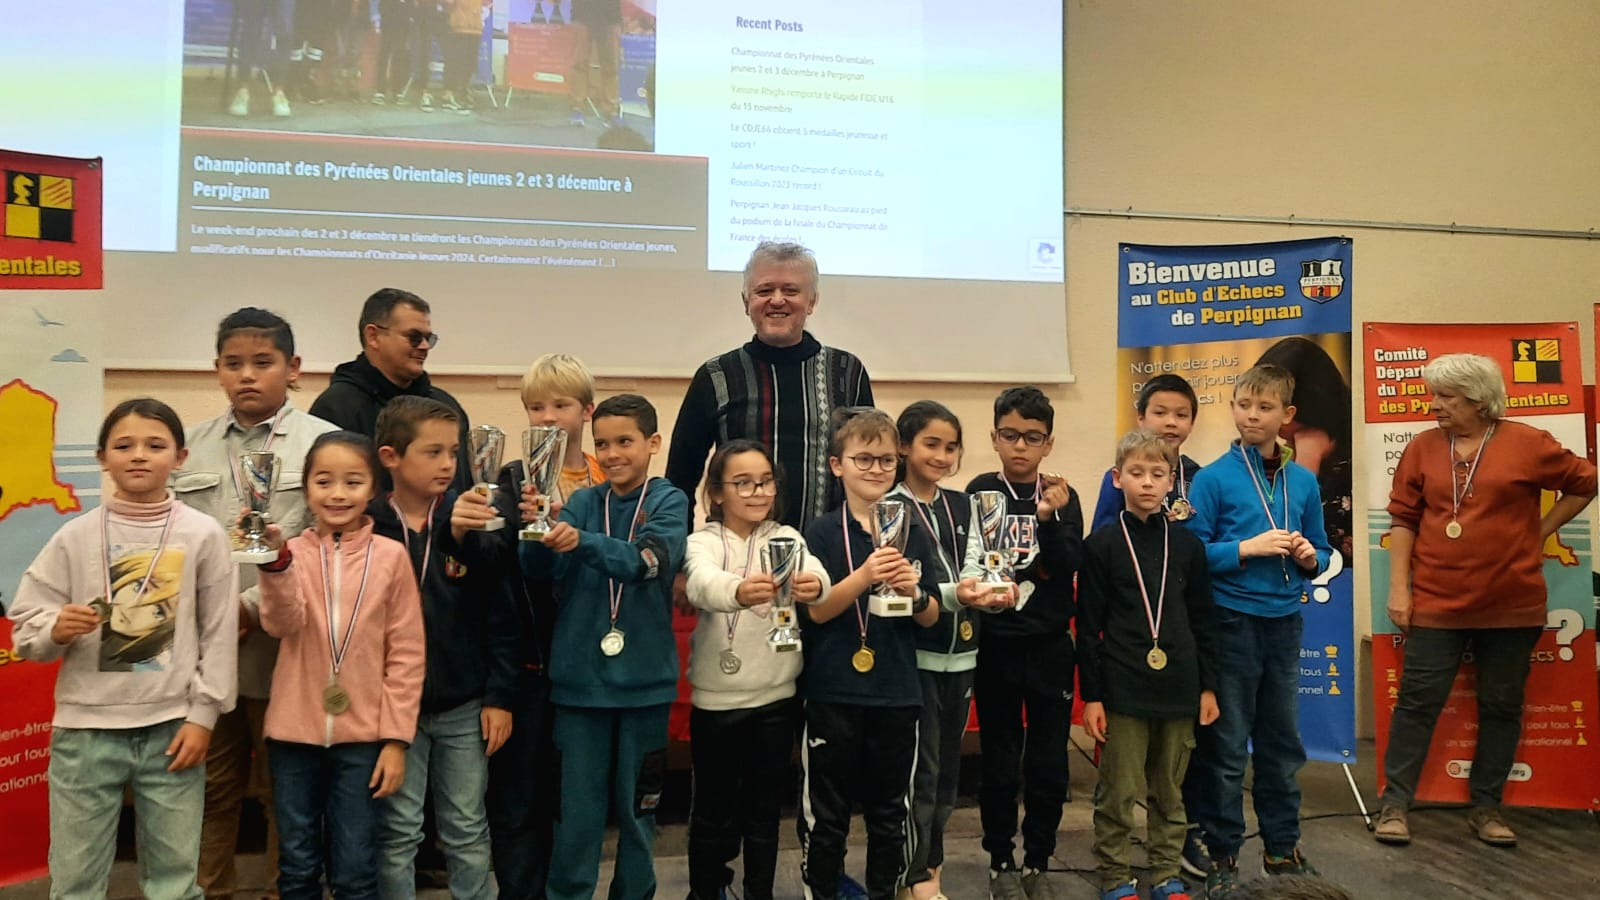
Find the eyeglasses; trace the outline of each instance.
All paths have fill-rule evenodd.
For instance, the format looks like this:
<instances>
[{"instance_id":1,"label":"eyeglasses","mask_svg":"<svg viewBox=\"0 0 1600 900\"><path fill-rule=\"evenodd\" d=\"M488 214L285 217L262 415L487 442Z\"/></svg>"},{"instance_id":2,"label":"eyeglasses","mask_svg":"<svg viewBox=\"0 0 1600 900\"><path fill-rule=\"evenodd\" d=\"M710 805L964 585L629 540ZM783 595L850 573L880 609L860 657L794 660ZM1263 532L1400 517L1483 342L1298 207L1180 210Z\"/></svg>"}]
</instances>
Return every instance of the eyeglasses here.
<instances>
[{"instance_id":1,"label":"eyeglasses","mask_svg":"<svg viewBox=\"0 0 1600 900\"><path fill-rule=\"evenodd\" d=\"M439 343L440 335L435 332L425 333L413 330L399 334L414 348L421 347L433 348ZM387 326L374 325L375 328L386 331L392 330Z\"/></svg>"},{"instance_id":2,"label":"eyeglasses","mask_svg":"<svg viewBox=\"0 0 1600 900\"><path fill-rule=\"evenodd\" d=\"M719 486L732 488L738 497L746 499L756 496L757 494L775 496L777 492L776 480L770 477L758 482L747 479L741 479L730 482L720 482Z\"/></svg>"},{"instance_id":3,"label":"eyeglasses","mask_svg":"<svg viewBox=\"0 0 1600 900\"><path fill-rule=\"evenodd\" d=\"M865 453L846 457L854 464L857 470L863 472L870 471L874 468L878 468L884 471L894 471L898 462L898 457L894 455L877 456Z\"/></svg>"},{"instance_id":4,"label":"eyeglasses","mask_svg":"<svg viewBox=\"0 0 1600 900\"><path fill-rule=\"evenodd\" d=\"M1002 428L995 432L996 438L1003 444L1014 445L1020 440L1030 447L1037 448L1043 446L1049 436L1044 432L1032 430L1023 432L1010 428Z\"/></svg>"}]
</instances>

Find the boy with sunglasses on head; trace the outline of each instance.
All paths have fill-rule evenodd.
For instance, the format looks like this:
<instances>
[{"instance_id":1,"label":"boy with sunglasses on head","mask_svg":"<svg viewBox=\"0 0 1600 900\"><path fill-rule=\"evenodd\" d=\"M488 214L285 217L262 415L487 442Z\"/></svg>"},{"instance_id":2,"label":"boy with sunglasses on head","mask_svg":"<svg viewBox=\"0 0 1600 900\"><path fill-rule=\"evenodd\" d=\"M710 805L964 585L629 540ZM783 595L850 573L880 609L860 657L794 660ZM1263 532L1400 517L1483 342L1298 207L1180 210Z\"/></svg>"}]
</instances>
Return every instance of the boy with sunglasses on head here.
<instances>
[{"instance_id":1,"label":"boy with sunglasses on head","mask_svg":"<svg viewBox=\"0 0 1600 900\"><path fill-rule=\"evenodd\" d=\"M1079 497L1062 475L1040 472L1040 464L1053 448L1053 406L1037 386L1004 389L995 400L992 440L1003 469L975 477L966 492L999 491L1007 496L1007 514L1002 529L1018 549L1015 563L1016 607L985 618L973 690L979 718L982 773L980 807L985 849L990 855L990 896L996 900L1053 900L1056 891L1045 876L1068 791L1067 742L1073 704L1075 652L1070 628L1074 610L1073 580L1082 556L1083 522ZM1023 794L1023 866L1019 872L1013 855L1019 788Z\"/></svg>"}]
</instances>

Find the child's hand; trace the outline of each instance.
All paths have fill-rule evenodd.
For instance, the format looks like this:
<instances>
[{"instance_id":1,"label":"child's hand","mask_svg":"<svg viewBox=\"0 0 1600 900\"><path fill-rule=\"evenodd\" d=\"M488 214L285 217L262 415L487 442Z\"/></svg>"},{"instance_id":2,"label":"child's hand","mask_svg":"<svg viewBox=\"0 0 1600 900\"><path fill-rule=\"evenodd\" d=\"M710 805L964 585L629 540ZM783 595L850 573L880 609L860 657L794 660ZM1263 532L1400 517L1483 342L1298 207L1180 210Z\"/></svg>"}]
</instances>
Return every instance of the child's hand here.
<instances>
[{"instance_id":1,"label":"child's hand","mask_svg":"<svg viewBox=\"0 0 1600 900\"><path fill-rule=\"evenodd\" d=\"M203 763L207 754L211 737L211 730L194 723L184 722L165 751L165 755L173 758L166 771L178 772Z\"/></svg>"},{"instance_id":2,"label":"child's hand","mask_svg":"<svg viewBox=\"0 0 1600 900\"><path fill-rule=\"evenodd\" d=\"M93 607L82 604L65 604L60 611L51 632L51 638L57 645L66 645L78 637L96 630L100 624L100 617Z\"/></svg>"},{"instance_id":3,"label":"child's hand","mask_svg":"<svg viewBox=\"0 0 1600 900\"><path fill-rule=\"evenodd\" d=\"M1004 609L1015 605L1016 587L1012 584L1003 584L1004 590L994 590L992 585L980 583L976 577L968 577L957 583L956 592L958 602L965 606L991 610Z\"/></svg>"},{"instance_id":4,"label":"child's hand","mask_svg":"<svg viewBox=\"0 0 1600 900\"><path fill-rule=\"evenodd\" d=\"M483 706L480 715L480 721L483 737L487 743L485 755L490 757L501 748L510 737L513 727L513 716L511 711L499 707Z\"/></svg>"},{"instance_id":5,"label":"child's hand","mask_svg":"<svg viewBox=\"0 0 1600 900\"><path fill-rule=\"evenodd\" d=\"M457 541L461 541L468 530L479 530L497 515L497 511L491 506L487 497L474 491L467 491L460 494L452 508L450 518L452 534Z\"/></svg>"},{"instance_id":6,"label":"child's hand","mask_svg":"<svg viewBox=\"0 0 1600 900\"><path fill-rule=\"evenodd\" d=\"M535 485L531 481L524 484L519 505L519 511L523 521L531 521L539 516L539 505L535 502L540 496Z\"/></svg>"},{"instance_id":7,"label":"child's hand","mask_svg":"<svg viewBox=\"0 0 1600 900\"><path fill-rule=\"evenodd\" d=\"M1239 554L1242 559L1253 557L1283 557L1290 555L1292 543L1291 533L1283 529L1270 529L1240 543Z\"/></svg>"},{"instance_id":8,"label":"child's hand","mask_svg":"<svg viewBox=\"0 0 1600 900\"><path fill-rule=\"evenodd\" d=\"M379 799L394 794L402 784L405 776L406 749L401 743L391 741L385 743L381 750L369 782L369 788L374 788L372 798Z\"/></svg>"},{"instance_id":9,"label":"child's hand","mask_svg":"<svg viewBox=\"0 0 1600 900\"><path fill-rule=\"evenodd\" d=\"M266 525L263 537L263 542L273 550L278 551L282 549L286 544L286 540L281 527L275 524Z\"/></svg>"},{"instance_id":10,"label":"child's hand","mask_svg":"<svg viewBox=\"0 0 1600 900\"><path fill-rule=\"evenodd\" d=\"M1091 702L1085 704L1083 709L1082 722L1085 732L1095 741L1099 743L1105 742L1107 738L1107 719L1103 703L1099 702Z\"/></svg>"},{"instance_id":11,"label":"child's hand","mask_svg":"<svg viewBox=\"0 0 1600 900\"><path fill-rule=\"evenodd\" d=\"M1200 697L1199 724L1203 726L1209 726L1219 718L1220 714L1215 692L1207 690L1202 692Z\"/></svg>"},{"instance_id":12,"label":"child's hand","mask_svg":"<svg viewBox=\"0 0 1600 900\"><path fill-rule=\"evenodd\" d=\"M794 574L791 586L792 596L796 603L807 604L815 603L820 599L822 591L822 581L818 576L809 572L801 571Z\"/></svg>"},{"instance_id":13,"label":"child's hand","mask_svg":"<svg viewBox=\"0 0 1600 900\"><path fill-rule=\"evenodd\" d=\"M1051 520L1057 511L1066 507L1070 501L1069 485L1066 476L1054 473L1046 473L1042 478L1044 488L1036 505L1036 513L1038 520L1042 522Z\"/></svg>"},{"instance_id":14,"label":"child's hand","mask_svg":"<svg viewBox=\"0 0 1600 900\"><path fill-rule=\"evenodd\" d=\"M776 593L776 586L771 574L758 573L750 576L740 583L736 591L735 599L741 606L748 607L772 602Z\"/></svg>"},{"instance_id":15,"label":"child's hand","mask_svg":"<svg viewBox=\"0 0 1600 900\"><path fill-rule=\"evenodd\" d=\"M888 581L895 573L899 564L905 561L901 552L891 547L882 547L873 551L857 570L865 574L871 584L875 584Z\"/></svg>"},{"instance_id":16,"label":"child's hand","mask_svg":"<svg viewBox=\"0 0 1600 900\"><path fill-rule=\"evenodd\" d=\"M1298 565L1314 572L1317 565L1316 548L1300 531L1291 532L1291 542L1289 550L1289 554Z\"/></svg>"},{"instance_id":17,"label":"child's hand","mask_svg":"<svg viewBox=\"0 0 1600 900\"><path fill-rule=\"evenodd\" d=\"M889 584L897 593L907 596L914 596L917 592L920 575L919 569L902 558L901 565L888 579Z\"/></svg>"},{"instance_id":18,"label":"child's hand","mask_svg":"<svg viewBox=\"0 0 1600 900\"><path fill-rule=\"evenodd\" d=\"M552 529L543 537L542 543L553 551L559 553L567 553L577 548L580 538L578 530L569 523L564 521L556 523Z\"/></svg>"}]
</instances>

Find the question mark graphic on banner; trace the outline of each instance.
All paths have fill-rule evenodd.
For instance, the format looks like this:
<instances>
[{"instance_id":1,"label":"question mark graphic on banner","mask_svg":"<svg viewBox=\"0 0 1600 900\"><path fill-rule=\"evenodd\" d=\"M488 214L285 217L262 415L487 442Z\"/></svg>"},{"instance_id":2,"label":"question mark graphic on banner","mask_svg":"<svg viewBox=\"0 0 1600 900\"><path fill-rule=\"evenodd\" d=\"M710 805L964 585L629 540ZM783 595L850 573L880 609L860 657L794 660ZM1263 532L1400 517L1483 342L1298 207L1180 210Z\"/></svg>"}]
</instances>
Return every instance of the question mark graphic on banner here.
<instances>
[{"instance_id":1,"label":"question mark graphic on banner","mask_svg":"<svg viewBox=\"0 0 1600 900\"><path fill-rule=\"evenodd\" d=\"M1558 647L1558 654L1562 661L1570 661L1575 657L1571 644L1585 630L1581 613L1567 608L1548 611L1546 628L1555 630L1555 640Z\"/></svg>"},{"instance_id":2,"label":"question mark graphic on banner","mask_svg":"<svg viewBox=\"0 0 1600 900\"><path fill-rule=\"evenodd\" d=\"M1327 603L1331 598L1331 594L1327 586L1331 580L1344 570L1342 556L1339 550L1333 550L1330 555L1329 563L1327 569L1310 582L1315 586L1311 597L1318 603Z\"/></svg>"}]
</instances>

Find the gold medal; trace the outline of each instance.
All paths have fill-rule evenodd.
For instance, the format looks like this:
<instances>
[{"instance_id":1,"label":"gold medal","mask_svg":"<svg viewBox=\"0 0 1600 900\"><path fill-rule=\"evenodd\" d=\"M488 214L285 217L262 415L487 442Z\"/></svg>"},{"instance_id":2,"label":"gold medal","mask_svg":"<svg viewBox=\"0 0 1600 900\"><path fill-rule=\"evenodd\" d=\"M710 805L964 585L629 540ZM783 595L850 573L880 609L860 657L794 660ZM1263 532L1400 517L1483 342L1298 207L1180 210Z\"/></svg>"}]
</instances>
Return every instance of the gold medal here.
<instances>
[{"instance_id":1,"label":"gold medal","mask_svg":"<svg viewBox=\"0 0 1600 900\"><path fill-rule=\"evenodd\" d=\"M864 645L850 657L852 666L858 673L869 673L875 666L875 652Z\"/></svg>"},{"instance_id":2,"label":"gold medal","mask_svg":"<svg viewBox=\"0 0 1600 900\"><path fill-rule=\"evenodd\" d=\"M1453 540L1460 538L1463 532L1461 524L1456 520L1452 520L1446 526L1444 530L1447 537Z\"/></svg>"},{"instance_id":3,"label":"gold medal","mask_svg":"<svg viewBox=\"0 0 1600 900\"><path fill-rule=\"evenodd\" d=\"M1169 504L1169 518L1179 521L1185 521L1189 519L1193 516L1193 510L1191 504L1185 499L1180 497Z\"/></svg>"},{"instance_id":4,"label":"gold medal","mask_svg":"<svg viewBox=\"0 0 1600 900\"><path fill-rule=\"evenodd\" d=\"M1154 646L1147 654L1146 659L1148 667L1155 671L1162 671L1166 666L1168 661L1167 654L1158 646Z\"/></svg>"},{"instance_id":5,"label":"gold medal","mask_svg":"<svg viewBox=\"0 0 1600 900\"><path fill-rule=\"evenodd\" d=\"M969 641L973 638L974 630L971 620L963 619L960 623L958 629L959 636L962 641Z\"/></svg>"},{"instance_id":6,"label":"gold medal","mask_svg":"<svg viewBox=\"0 0 1600 900\"><path fill-rule=\"evenodd\" d=\"M329 683L325 688L322 695L323 708L328 714L337 716L347 712L350 706L350 698L348 694L337 681Z\"/></svg>"}]
</instances>

